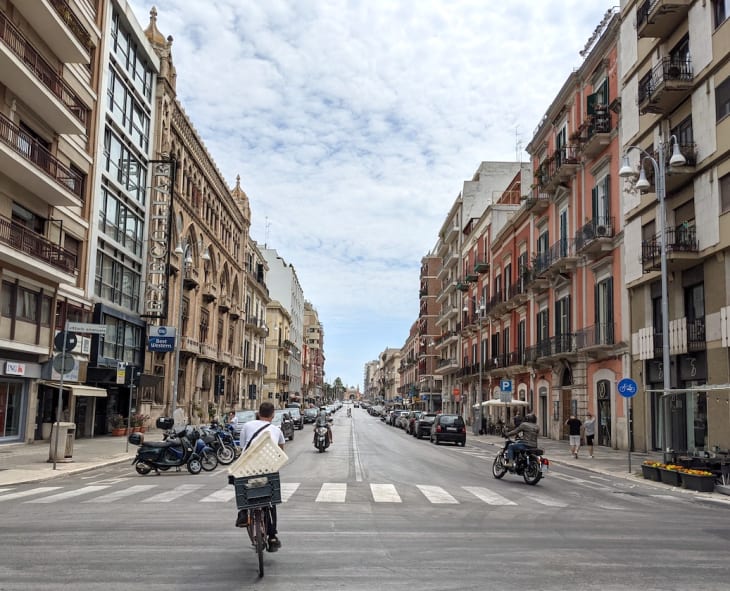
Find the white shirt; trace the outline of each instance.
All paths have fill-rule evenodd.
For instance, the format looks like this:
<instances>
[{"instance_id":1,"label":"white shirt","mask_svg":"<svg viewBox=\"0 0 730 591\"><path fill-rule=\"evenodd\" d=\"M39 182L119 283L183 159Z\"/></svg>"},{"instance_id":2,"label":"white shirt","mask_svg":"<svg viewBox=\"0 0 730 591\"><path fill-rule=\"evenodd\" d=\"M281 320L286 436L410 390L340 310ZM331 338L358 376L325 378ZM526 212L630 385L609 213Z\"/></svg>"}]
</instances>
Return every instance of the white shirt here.
<instances>
[{"instance_id":1,"label":"white shirt","mask_svg":"<svg viewBox=\"0 0 730 591\"><path fill-rule=\"evenodd\" d=\"M268 432L272 440L275 445L283 445L285 442L285 438L280 428L267 421L263 421L256 419L258 420L249 421L244 424L241 430L240 439L240 444L242 449L245 449L249 441L262 426L269 425L260 433L262 435Z\"/></svg>"}]
</instances>

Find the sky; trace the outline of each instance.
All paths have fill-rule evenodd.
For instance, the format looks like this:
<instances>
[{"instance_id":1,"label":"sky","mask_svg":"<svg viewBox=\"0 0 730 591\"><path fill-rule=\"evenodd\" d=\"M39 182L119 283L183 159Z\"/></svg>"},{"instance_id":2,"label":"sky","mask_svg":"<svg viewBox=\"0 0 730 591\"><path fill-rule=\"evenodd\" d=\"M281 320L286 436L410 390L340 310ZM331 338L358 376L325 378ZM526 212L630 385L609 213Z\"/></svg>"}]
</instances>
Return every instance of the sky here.
<instances>
[{"instance_id":1,"label":"sky","mask_svg":"<svg viewBox=\"0 0 730 591\"><path fill-rule=\"evenodd\" d=\"M173 37L172 54L177 73L178 98L231 188L239 174L252 208L251 238L273 249L294 267L306 298L316 308L324 330L325 380L363 388L364 366L387 348L402 348L418 315L420 260L433 250L449 209L482 161L525 161L532 134L570 72L581 64L580 52L612 3L580 0L415 0L156 0L159 31ZM151 2L128 0L143 29L147 27Z\"/></svg>"}]
</instances>

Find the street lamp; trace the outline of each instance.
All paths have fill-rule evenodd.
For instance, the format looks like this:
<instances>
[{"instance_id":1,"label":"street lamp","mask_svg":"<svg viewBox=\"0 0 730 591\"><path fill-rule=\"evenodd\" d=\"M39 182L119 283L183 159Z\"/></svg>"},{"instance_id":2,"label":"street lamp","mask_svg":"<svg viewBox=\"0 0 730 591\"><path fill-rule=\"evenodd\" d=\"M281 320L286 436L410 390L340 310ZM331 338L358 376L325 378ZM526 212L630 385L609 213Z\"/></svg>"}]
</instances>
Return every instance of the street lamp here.
<instances>
[{"instance_id":1,"label":"street lamp","mask_svg":"<svg viewBox=\"0 0 730 591\"><path fill-rule=\"evenodd\" d=\"M662 329L662 342L663 412L664 416L663 435L665 451L665 461L669 461L668 457L672 446L672 431L670 421L669 396L671 392L670 356L669 339L669 309L667 255L666 220L666 175L665 150L669 144L672 148L672 155L669 162L670 166L682 166L686 165L686 159L680 151L677 136L671 135L668 142L659 142L657 151L658 161L646 152L643 148L636 146L629 146L625 149L621 168L618 175L622 178L633 178L636 174L629 162L628 151L637 150L641 153L639 176L635 184L635 189L644 190L649 188L650 184L646 177L644 162L648 160L653 167L655 175L656 194L659 205L660 245L661 303Z\"/></svg>"},{"instance_id":2,"label":"street lamp","mask_svg":"<svg viewBox=\"0 0 730 591\"><path fill-rule=\"evenodd\" d=\"M173 417L176 410L178 397L179 383L180 354L182 346L183 303L184 301L184 283L185 275L192 267L193 261L191 245L189 239L183 239L182 243L175 248L174 252L178 257L182 257L182 261L178 315L175 360L172 404L171 408ZM209 261L210 257L206 249L201 258L205 261Z\"/></svg>"}]
</instances>

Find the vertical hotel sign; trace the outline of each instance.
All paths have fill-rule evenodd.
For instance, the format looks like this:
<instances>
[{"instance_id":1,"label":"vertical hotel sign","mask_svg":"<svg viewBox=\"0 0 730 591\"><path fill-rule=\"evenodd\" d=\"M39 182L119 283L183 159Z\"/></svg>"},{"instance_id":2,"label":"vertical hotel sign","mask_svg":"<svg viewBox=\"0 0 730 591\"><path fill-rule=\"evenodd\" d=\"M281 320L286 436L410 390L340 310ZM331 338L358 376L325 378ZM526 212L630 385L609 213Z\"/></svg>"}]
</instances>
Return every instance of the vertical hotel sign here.
<instances>
[{"instance_id":1,"label":"vertical hotel sign","mask_svg":"<svg viewBox=\"0 0 730 591\"><path fill-rule=\"evenodd\" d=\"M163 319L167 317L168 290L168 268L170 253L170 232L172 213L172 193L174 186L176 160L164 160L162 161L150 161L152 168L151 198L148 240L146 278L143 317Z\"/></svg>"}]
</instances>

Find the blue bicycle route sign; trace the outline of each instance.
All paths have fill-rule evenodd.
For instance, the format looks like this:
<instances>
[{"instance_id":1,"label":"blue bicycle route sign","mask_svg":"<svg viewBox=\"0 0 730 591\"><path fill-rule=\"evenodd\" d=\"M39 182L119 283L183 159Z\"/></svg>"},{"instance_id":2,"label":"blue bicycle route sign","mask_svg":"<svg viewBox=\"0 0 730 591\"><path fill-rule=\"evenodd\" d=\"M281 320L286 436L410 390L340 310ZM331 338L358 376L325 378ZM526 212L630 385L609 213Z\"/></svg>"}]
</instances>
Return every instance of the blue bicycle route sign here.
<instances>
[{"instance_id":1,"label":"blue bicycle route sign","mask_svg":"<svg viewBox=\"0 0 730 591\"><path fill-rule=\"evenodd\" d=\"M630 398L636 395L638 391L638 387L637 383L633 380L629 378L624 378L618 382L617 387L618 393L622 396L626 398Z\"/></svg>"}]
</instances>

